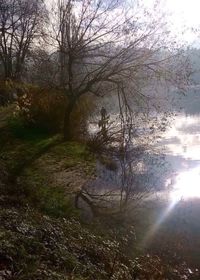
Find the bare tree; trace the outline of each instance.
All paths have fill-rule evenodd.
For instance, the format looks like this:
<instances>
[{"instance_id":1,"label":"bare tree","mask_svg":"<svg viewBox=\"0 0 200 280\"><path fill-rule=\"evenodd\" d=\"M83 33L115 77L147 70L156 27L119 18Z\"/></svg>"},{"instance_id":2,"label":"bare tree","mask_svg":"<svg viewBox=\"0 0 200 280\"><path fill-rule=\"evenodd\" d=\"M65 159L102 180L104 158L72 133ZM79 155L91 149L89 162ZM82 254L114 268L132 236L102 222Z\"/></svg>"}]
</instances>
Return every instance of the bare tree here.
<instances>
[{"instance_id":1,"label":"bare tree","mask_svg":"<svg viewBox=\"0 0 200 280\"><path fill-rule=\"evenodd\" d=\"M176 68L172 62L176 56L174 47L169 40L169 35L163 22L162 16L155 18L156 11L153 17L146 11L134 13L133 9L127 10L127 6L119 4L118 0L107 1L101 0L96 1L92 0L75 1L69 0L58 0L56 9L54 9L53 32L50 38L56 41L56 48L59 54L59 65L60 85L66 94L68 101L65 112L64 125L64 136L66 140L71 138L70 123L71 114L77 102L81 96L89 93L100 97L111 93L117 95L119 99L121 108L120 109L123 113L125 107L131 110L130 100L138 103L149 102L149 96L145 96L142 92L141 87L145 85L149 80L159 81L163 80L172 82L177 85L181 84L186 77L186 73L182 65Z\"/></svg>"},{"instance_id":2,"label":"bare tree","mask_svg":"<svg viewBox=\"0 0 200 280\"><path fill-rule=\"evenodd\" d=\"M39 36L41 36L41 28L44 21L45 10L45 6L42 0L35 0L31 1L25 0L0 0L0 58L3 68L3 73L4 79L11 79L20 80L23 70L26 58L34 40L37 39L39 40Z\"/></svg>"}]
</instances>

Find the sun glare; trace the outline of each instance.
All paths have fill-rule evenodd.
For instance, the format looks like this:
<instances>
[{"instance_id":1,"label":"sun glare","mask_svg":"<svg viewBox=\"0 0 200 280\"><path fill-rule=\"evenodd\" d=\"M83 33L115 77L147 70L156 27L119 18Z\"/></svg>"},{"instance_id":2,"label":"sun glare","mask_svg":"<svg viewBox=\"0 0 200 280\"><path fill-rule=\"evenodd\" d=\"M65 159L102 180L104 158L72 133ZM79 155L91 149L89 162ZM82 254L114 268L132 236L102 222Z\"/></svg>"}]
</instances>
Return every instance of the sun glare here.
<instances>
[{"instance_id":1,"label":"sun glare","mask_svg":"<svg viewBox=\"0 0 200 280\"><path fill-rule=\"evenodd\" d=\"M185 41L188 43L192 44L196 44L198 40L198 35L194 32L191 30L198 29L200 25L199 9L200 11L200 0L160 0L159 2L162 8L168 15L169 12L169 21L167 21L171 24L170 26L172 33L177 36L177 38L181 41ZM146 6L149 7L155 3L155 0L143 0Z\"/></svg>"},{"instance_id":2,"label":"sun glare","mask_svg":"<svg viewBox=\"0 0 200 280\"><path fill-rule=\"evenodd\" d=\"M166 3L169 9L170 10L180 17L184 22L186 19L186 24L193 24L200 23L199 19L199 15L200 1L198 0L189 0L191 1L185 0L167 0Z\"/></svg>"},{"instance_id":3,"label":"sun glare","mask_svg":"<svg viewBox=\"0 0 200 280\"><path fill-rule=\"evenodd\" d=\"M196 198L200 198L200 167L199 167L179 174L177 177L176 182L174 186L174 189L171 194L173 202L177 202L182 199Z\"/></svg>"}]
</instances>

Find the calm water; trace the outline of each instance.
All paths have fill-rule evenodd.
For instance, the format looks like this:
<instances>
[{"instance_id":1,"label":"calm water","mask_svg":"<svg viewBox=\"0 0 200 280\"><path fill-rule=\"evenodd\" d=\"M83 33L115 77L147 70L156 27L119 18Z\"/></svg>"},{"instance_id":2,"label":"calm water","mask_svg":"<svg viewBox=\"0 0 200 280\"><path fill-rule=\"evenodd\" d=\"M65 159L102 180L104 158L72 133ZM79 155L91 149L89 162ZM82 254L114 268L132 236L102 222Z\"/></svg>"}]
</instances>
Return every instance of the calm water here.
<instances>
[{"instance_id":1,"label":"calm water","mask_svg":"<svg viewBox=\"0 0 200 280\"><path fill-rule=\"evenodd\" d=\"M165 161L171 166L166 176L161 173L162 166L150 164L150 172L152 169L159 179L156 183L160 186L160 190L155 194L149 196L149 198L145 198L139 208L129 212L128 218L128 222L134 225L136 231L137 243L143 248L149 248L154 253L164 255L168 254L169 259L177 258L182 261L187 261L193 274L196 268L200 269L200 113L198 113L200 100L195 98L190 98L191 103L184 101L188 106L187 110L188 114L180 114L176 116L162 138L156 145L165 157ZM99 171L102 175L103 180L97 181L95 190L100 190L105 192L116 188L118 183L116 173L107 171L100 163ZM148 160L143 158L145 165ZM168 187L166 192L163 187ZM156 156L153 151L152 156Z\"/></svg>"},{"instance_id":2,"label":"calm water","mask_svg":"<svg viewBox=\"0 0 200 280\"><path fill-rule=\"evenodd\" d=\"M168 130L164 136L164 139L160 143L160 145L164 145L166 148L165 152L166 154L166 159L172 166L174 171L170 179L167 180L166 184L170 186L171 185L173 189L171 193L172 199L176 200L183 199L199 197L200 199L200 115L180 115L175 117L172 126Z\"/></svg>"},{"instance_id":3,"label":"calm water","mask_svg":"<svg viewBox=\"0 0 200 280\"><path fill-rule=\"evenodd\" d=\"M155 146L160 150L161 154L165 156L165 160L170 167L167 176L161 172L164 171L160 169L159 162L155 166L150 160L150 168L155 174L158 173L159 180L157 177L158 189L162 190L165 187L169 187L169 198L174 201L177 200L191 198L200 198L200 114L191 115L179 114L173 120L170 126L164 134L161 140ZM99 174L102 174L99 181L96 181L96 189L103 191L113 188L120 187L120 180L117 181L116 173L108 170L100 164L98 167ZM89 128L93 131L97 131L99 127L95 124ZM149 157L157 158L156 153ZM147 159L143 158L142 160L147 164ZM149 134L148 130L146 134Z\"/></svg>"}]
</instances>

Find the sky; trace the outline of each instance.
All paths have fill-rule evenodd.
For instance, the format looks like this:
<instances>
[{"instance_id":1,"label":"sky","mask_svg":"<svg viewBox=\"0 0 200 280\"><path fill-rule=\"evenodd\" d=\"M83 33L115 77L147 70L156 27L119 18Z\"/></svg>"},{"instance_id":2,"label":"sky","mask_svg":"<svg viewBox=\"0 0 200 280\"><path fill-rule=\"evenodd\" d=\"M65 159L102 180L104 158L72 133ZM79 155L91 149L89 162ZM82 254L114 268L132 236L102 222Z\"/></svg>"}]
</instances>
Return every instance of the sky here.
<instances>
[{"instance_id":1,"label":"sky","mask_svg":"<svg viewBox=\"0 0 200 280\"><path fill-rule=\"evenodd\" d=\"M181 34L182 38L192 44L198 44L200 31L198 32L195 33L191 31L191 28L199 29L200 30L200 0L159 0L163 3L161 5L163 9L164 10L170 14L170 18L172 23L172 28L174 33ZM155 0L143 0L146 6L151 6L154 1L155 3ZM180 33L184 32L184 34Z\"/></svg>"},{"instance_id":2,"label":"sky","mask_svg":"<svg viewBox=\"0 0 200 280\"><path fill-rule=\"evenodd\" d=\"M200 1L198 0L165 0L166 4L166 8L167 6L169 10L175 14L173 16L176 21L181 22L185 22L185 24L191 25L195 25L200 24L200 19L199 15L200 7Z\"/></svg>"},{"instance_id":3,"label":"sky","mask_svg":"<svg viewBox=\"0 0 200 280\"><path fill-rule=\"evenodd\" d=\"M199 24L200 26L200 18L199 14L200 10L200 0L160 0L157 2L160 2L163 7L163 9L172 13L173 19L174 19L176 23L184 23L190 25L195 25ZM143 0L143 1L147 6L151 6L152 4L156 2L156 0ZM139 0L140 3L141 0Z\"/></svg>"},{"instance_id":4,"label":"sky","mask_svg":"<svg viewBox=\"0 0 200 280\"><path fill-rule=\"evenodd\" d=\"M172 32L176 35L182 40L196 47L200 48L200 0L124 0L130 2L138 1L139 3L143 3L147 8L151 8L155 2L159 2L161 9L170 15L171 28ZM199 32L192 32L191 29L193 28L199 30ZM53 2L53 0L45 0L48 4Z\"/></svg>"}]
</instances>

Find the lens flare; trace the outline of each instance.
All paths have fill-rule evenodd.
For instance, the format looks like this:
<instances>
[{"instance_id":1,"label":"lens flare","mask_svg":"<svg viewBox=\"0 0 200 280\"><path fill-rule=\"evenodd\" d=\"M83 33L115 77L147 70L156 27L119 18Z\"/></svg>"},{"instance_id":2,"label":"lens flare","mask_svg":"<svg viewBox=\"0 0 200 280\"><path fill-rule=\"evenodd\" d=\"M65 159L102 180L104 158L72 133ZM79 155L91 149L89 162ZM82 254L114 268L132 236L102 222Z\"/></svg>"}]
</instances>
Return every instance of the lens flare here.
<instances>
[{"instance_id":1,"label":"lens flare","mask_svg":"<svg viewBox=\"0 0 200 280\"><path fill-rule=\"evenodd\" d=\"M200 198L200 167L198 167L185 172L180 173L177 177L176 180L173 190L171 193L171 195L172 201L177 202L182 199L199 198Z\"/></svg>"}]
</instances>

